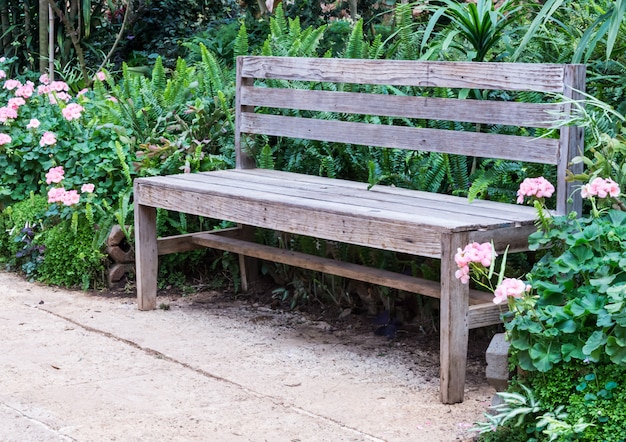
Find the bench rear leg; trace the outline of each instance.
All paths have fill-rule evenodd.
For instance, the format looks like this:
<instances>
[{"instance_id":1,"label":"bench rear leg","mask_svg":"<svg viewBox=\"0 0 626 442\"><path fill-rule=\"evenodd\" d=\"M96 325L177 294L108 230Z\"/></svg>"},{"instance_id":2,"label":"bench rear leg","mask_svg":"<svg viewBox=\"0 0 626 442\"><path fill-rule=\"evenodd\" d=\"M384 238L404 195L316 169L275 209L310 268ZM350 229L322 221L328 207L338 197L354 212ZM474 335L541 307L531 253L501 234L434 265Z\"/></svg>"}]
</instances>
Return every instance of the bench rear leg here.
<instances>
[{"instance_id":1,"label":"bench rear leg","mask_svg":"<svg viewBox=\"0 0 626 442\"><path fill-rule=\"evenodd\" d=\"M259 269L259 260L239 253L239 263L241 283L241 290L243 293L247 293L253 283L259 279L260 270ZM239 224L240 233L240 239L251 242L254 242L255 232L255 227Z\"/></svg>"},{"instance_id":2,"label":"bench rear leg","mask_svg":"<svg viewBox=\"0 0 626 442\"><path fill-rule=\"evenodd\" d=\"M157 281L158 267L157 235L156 230L156 209L152 207L136 204L134 209L135 225L135 252L136 274L137 296L138 308L141 310L151 310L156 308Z\"/></svg>"},{"instance_id":3,"label":"bench rear leg","mask_svg":"<svg viewBox=\"0 0 626 442\"><path fill-rule=\"evenodd\" d=\"M466 369L469 329L468 313L469 301L469 286L460 282L455 276L457 268L454 258L458 248L464 248L467 243L467 234L461 233L459 234L443 234L441 242L441 297L440 338L440 394L442 402L448 404L459 403L463 401Z\"/></svg>"}]
</instances>

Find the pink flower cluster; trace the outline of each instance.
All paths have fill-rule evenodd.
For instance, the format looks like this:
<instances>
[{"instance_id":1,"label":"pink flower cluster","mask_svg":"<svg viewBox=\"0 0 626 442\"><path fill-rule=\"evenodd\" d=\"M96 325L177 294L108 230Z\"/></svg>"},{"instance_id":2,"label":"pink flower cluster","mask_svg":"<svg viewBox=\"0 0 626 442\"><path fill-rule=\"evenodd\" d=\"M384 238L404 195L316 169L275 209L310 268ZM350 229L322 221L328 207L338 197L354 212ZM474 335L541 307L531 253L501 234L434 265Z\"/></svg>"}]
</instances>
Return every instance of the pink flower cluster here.
<instances>
[{"instance_id":1,"label":"pink flower cluster","mask_svg":"<svg viewBox=\"0 0 626 442\"><path fill-rule=\"evenodd\" d=\"M10 135L2 133L0 133L0 145L3 145L8 144L12 142L12 139Z\"/></svg>"},{"instance_id":2,"label":"pink flower cluster","mask_svg":"<svg viewBox=\"0 0 626 442\"><path fill-rule=\"evenodd\" d=\"M517 192L517 203L522 205L524 201L524 197L534 197L538 198L551 197L555 190L553 185L543 177L536 178L527 178L523 180Z\"/></svg>"},{"instance_id":3,"label":"pink flower cluster","mask_svg":"<svg viewBox=\"0 0 626 442\"><path fill-rule=\"evenodd\" d=\"M526 292L530 291L531 287L530 285L526 285L523 281L513 278L505 278L497 288L494 292L494 297L493 302L496 304L500 304L508 299L508 297L519 298Z\"/></svg>"},{"instance_id":4,"label":"pink flower cluster","mask_svg":"<svg viewBox=\"0 0 626 442\"><path fill-rule=\"evenodd\" d=\"M46 174L46 183L48 184L55 183L59 183L63 180L64 176L64 170L62 166L56 166L58 167L51 168Z\"/></svg>"},{"instance_id":5,"label":"pink flower cluster","mask_svg":"<svg viewBox=\"0 0 626 442\"><path fill-rule=\"evenodd\" d=\"M621 192L619 186L616 182L609 178L605 179L598 177L589 183L582 186L581 189L581 197L586 198L594 197L596 196L600 198L605 198L608 196L614 197L614 198L619 196Z\"/></svg>"},{"instance_id":6,"label":"pink flower cluster","mask_svg":"<svg viewBox=\"0 0 626 442\"><path fill-rule=\"evenodd\" d=\"M456 278L461 280L462 284L467 284L470 279L470 263L474 263L479 264L485 267L490 267L492 260L496 255L491 244L487 242L481 244L474 242L467 245L462 249L459 248L455 256L455 262L459 268L455 273Z\"/></svg>"},{"instance_id":7,"label":"pink flower cluster","mask_svg":"<svg viewBox=\"0 0 626 442\"><path fill-rule=\"evenodd\" d=\"M67 206L76 205L80 200L80 194L75 190L67 190L63 187L53 187L48 190L48 203L55 203L60 202ZM59 183L64 179L64 170L62 166L56 166L58 167L51 168L46 175L46 184ZM95 186L90 183L81 185L81 193L93 193Z\"/></svg>"},{"instance_id":8,"label":"pink flower cluster","mask_svg":"<svg viewBox=\"0 0 626 442\"><path fill-rule=\"evenodd\" d=\"M46 131L42 136L39 143L41 147L45 146L46 145L52 145L56 144L57 141L56 136L53 132Z\"/></svg>"},{"instance_id":9,"label":"pink flower cluster","mask_svg":"<svg viewBox=\"0 0 626 442\"><path fill-rule=\"evenodd\" d=\"M81 105L74 103L69 103L63 110L62 108L62 113L64 117L67 121L70 121L81 118L81 114L84 109Z\"/></svg>"}]
</instances>

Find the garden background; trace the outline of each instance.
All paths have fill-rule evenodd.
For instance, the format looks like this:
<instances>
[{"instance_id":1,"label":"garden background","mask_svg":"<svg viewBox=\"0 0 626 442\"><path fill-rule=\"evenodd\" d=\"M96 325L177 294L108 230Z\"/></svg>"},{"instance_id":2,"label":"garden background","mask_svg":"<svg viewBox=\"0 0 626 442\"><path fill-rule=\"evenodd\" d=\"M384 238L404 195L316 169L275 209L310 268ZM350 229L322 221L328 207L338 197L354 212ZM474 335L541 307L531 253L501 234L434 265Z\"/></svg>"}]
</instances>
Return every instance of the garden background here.
<instances>
[{"instance_id":1,"label":"garden background","mask_svg":"<svg viewBox=\"0 0 626 442\"><path fill-rule=\"evenodd\" d=\"M624 123L626 74L626 2L601 0L571 1L559 0L460 3L448 0L410 3L387 0L314 3L297 0L291 2L175 1L1 1L0 116L0 259L7 268L47 284L96 289L104 287L109 261L104 250L112 225L121 226L128 249L133 250L132 183L135 177L234 168L234 62L237 55L256 54L290 56L587 64L587 103L578 103L575 121L555 121L553 129L535 134L549 137L561 124L584 124L586 149L577 160L584 165L584 173L570 177L584 185L597 178L614 182L621 190L626 184ZM543 208L552 206L549 198L537 202L540 218L535 252L507 257L506 274L527 280L533 291L523 299L511 300L513 312L505 327L513 348L511 362L519 370L501 413L479 425L485 440L624 440L626 411L626 317L623 306L626 293L626 221L620 191L607 195L589 194L582 219L551 218ZM515 201L519 185L526 178L556 179L554 169L538 165L434 153L369 150L366 146L340 147L308 140L280 146L262 138L249 146L260 166L507 202ZM267 263L262 269L274 285L273 298L292 308L314 304L336 312L384 313L384 333L392 336L398 324L410 316L429 315L435 308L425 299L377 287L365 289L346 280ZM196 251L164 257L159 264L159 282L185 290L209 286L238 292L237 259L231 255ZM430 277L436 276L437 263L337 244L332 251L338 258ZM158 234L167 235L224 227L222 222L159 210ZM259 232L259 241L325 255L329 246L314 239ZM480 99L478 91L437 90L438 96ZM519 128L492 126L477 129L497 133L515 133ZM464 125L450 123L451 130L469 130ZM514 100L520 97L501 94L498 99ZM420 121L422 128L442 122Z\"/></svg>"}]
</instances>

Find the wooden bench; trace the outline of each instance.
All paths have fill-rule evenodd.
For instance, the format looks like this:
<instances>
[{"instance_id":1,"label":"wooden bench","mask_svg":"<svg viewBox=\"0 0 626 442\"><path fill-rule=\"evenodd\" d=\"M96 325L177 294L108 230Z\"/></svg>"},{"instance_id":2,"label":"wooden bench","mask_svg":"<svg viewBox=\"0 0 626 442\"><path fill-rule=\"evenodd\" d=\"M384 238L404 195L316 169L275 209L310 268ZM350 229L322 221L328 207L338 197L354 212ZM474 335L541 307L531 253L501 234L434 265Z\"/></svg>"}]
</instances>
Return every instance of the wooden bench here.
<instances>
[{"instance_id":1,"label":"wooden bench","mask_svg":"<svg viewBox=\"0 0 626 442\"><path fill-rule=\"evenodd\" d=\"M447 153L554 165L557 170L557 213L580 209L580 201L565 178L569 160L583 149L583 130L578 127L563 127L556 138L491 134L484 129L493 124L545 129L555 117L546 112L558 110L568 114L571 103L554 103L555 93L577 100L586 83L584 65L568 65L289 58L249 56L237 60L235 133L236 169L136 179L134 185L137 293L140 310L155 309L157 285L157 255L207 247L239 253L244 291L252 274L250 257L302 267L440 299L440 367L441 399L445 404L463 401L469 329L500 323L500 307L492 304L492 295L472 290L456 280L454 254L471 241L493 241L497 249L526 250L528 235L534 230L535 212L531 207L465 198L379 185L369 188L365 183L256 168L245 141L249 137L287 137L357 145ZM441 259L441 283L250 242L254 226L413 255ZM156 207L237 223L238 228L156 239ZM441 98L421 94L436 87L464 90L535 91L546 93L540 104L501 100ZM483 132L444 130L419 127L426 119L470 123L483 128ZM385 117L384 125L350 121L350 114ZM414 94L394 93L408 86ZM315 112L324 113L324 119L315 118Z\"/></svg>"}]
</instances>

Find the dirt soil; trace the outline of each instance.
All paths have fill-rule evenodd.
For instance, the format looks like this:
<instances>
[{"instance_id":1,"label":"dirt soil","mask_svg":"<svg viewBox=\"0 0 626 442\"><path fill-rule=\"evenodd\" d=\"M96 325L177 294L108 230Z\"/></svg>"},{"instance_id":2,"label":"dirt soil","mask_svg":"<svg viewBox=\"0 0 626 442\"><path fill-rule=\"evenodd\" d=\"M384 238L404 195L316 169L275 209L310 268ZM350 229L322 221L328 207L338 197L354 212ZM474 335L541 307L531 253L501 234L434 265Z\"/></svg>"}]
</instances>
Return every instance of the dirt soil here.
<instances>
[{"instance_id":1,"label":"dirt soil","mask_svg":"<svg viewBox=\"0 0 626 442\"><path fill-rule=\"evenodd\" d=\"M92 293L62 290L31 283L13 274L0 272L0 441L242 441L471 441L470 429L488 407L495 391L486 383L484 354L489 338L486 333L472 333L464 403L446 406L439 402L438 341L437 334L401 329L393 339L373 334L376 326L363 317L348 315L339 320L310 313L285 311L255 300L245 300L210 290L183 297L175 293L158 298L163 308L148 312L138 311L132 294Z\"/></svg>"}]
</instances>

